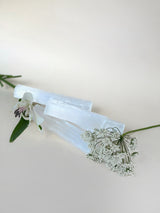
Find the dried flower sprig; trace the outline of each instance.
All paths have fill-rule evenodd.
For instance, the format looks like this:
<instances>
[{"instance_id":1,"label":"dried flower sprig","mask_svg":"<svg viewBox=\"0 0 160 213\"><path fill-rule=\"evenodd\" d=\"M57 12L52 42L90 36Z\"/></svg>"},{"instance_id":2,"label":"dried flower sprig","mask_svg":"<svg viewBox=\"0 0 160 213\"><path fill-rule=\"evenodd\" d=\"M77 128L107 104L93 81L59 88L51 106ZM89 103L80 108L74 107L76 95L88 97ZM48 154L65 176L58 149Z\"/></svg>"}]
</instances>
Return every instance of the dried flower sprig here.
<instances>
[{"instance_id":1,"label":"dried flower sprig","mask_svg":"<svg viewBox=\"0 0 160 213\"><path fill-rule=\"evenodd\" d=\"M15 85L7 80L9 79L18 78L22 76L20 75L15 75L17 76L10 75L0 74L0 86L3 87L4 85L4 83L13 88L15 88Z\"/></svg>"},{"instance_id":2,"label":"dried flower sprig","mask_svg":"<svg viewBox=\"0 0 160 213\"><path fill-rule=\"evenodd\" d=\"M85 141L89 143L89 146L91 151L87 156L91 159L97 162L101 163L105 163L107 167L108 167L113 171L118 173L122 175L132 175L134 170L133 157L134 155L138 154L137 150L136 149L136 139L129 136L124 137L122 138L120 131L116 128L109 128L105 129L94 129L94 131L93 132L89 131L85 131L82 137Z\"/></svg>"},{"instance_id":3,"label":"dried flower sprig","mask_svg":"<svg viewBox=\"0 0 160 213\"><path fill-rule=\"evenodd\" d=\"M132 133L149 129L157 127L160 127L159 123L158 125L151 126L139 129L132 130L124 133L125 134L121 134L118 128L96 129L92 131L85 131L82 135L83 140L87 142L88 142L91 151L87 156L91 159L97 162L101 163L105 163L107 167L109 167L112 171L116 172L121 175L125 176L129 176L134 174L134 157L138 154L137 147L137 141L135 137L132 137L128 134Z\"/></svg>"}]
</instances>

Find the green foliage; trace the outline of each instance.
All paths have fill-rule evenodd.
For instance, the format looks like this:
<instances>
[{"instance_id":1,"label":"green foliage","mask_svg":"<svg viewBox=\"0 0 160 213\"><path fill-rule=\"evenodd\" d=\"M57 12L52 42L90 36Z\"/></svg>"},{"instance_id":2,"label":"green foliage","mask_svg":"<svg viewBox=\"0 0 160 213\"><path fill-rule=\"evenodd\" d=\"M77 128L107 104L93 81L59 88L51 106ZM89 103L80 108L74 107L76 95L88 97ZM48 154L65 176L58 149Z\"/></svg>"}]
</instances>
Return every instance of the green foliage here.
<instances>
[{"instance_id":1,"label":"green foliage","mask_svg":"<svg viewBox=\"0 0 160 213\"><path fill-rule=\"evenodd\" d=\"M11 79L21 77L21 75L14 76L12 75L8 75L0 74L0 86L3 87L4 85L4 83L13 88L15 88L15 85L10 82L7 80L5 79L9 79L13 78Z\"/></svg>"},{"instance_id":2,"label":"green foliage","mask_svg":"<svg viewBox=\"0 0 160 213\"><path fill-rule=\"evenodd\" d=\"M14 142L17 137L27 128L29 124L29 120L25 120L22 116L21 118L13 131L10 138L10 142Z\"/></svg>"},{"instance_id":3,"label":"green foliage","mask_svg":"<svg viewBox=\"0 0 160 213\"><path fill-rule=\"evenodd\" d=\"M40 125L38 126L40 130L42 130L42 126Z\"/></svg>"}]
</instances>

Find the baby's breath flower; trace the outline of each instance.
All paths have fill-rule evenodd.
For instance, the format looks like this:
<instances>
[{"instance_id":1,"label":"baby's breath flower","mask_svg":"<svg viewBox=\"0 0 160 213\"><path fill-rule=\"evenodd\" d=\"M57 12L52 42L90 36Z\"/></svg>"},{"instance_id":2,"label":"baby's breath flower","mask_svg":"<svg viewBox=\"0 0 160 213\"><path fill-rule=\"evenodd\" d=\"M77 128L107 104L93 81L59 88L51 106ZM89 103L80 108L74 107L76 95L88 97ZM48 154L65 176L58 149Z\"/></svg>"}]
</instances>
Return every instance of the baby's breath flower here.
<instances>
[{"instance_id":1,"label":"baby's breath flower","mask_svg":"<svg viewBox=\"0 0 160 213\"><path fill-rule=\"evenodd\" d=\"M108 167L113 171L125 176L132 175L134 171L133 159L133 155L137 154L136 149L136 139L129 136L130 135L122 136L120 132L117 128L108 128L106 129L94 129L94 131L85 131L83 135L82 136L83 140L89 143L90 152L87 156L91 159L97 162L101 163L105 163L107 167Z\"/></svg>"}]
</instances>

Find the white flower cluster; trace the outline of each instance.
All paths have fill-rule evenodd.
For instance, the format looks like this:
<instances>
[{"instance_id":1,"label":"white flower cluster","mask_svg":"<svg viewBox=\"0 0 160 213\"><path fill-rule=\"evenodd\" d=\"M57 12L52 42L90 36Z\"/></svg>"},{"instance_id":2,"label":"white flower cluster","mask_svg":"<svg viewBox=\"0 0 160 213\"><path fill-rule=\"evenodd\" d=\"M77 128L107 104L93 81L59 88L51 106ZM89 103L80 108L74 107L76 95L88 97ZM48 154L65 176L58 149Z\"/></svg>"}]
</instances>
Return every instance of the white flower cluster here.
<instances>
[{"instance_id":1,"label":"white flower cluster","mask_svg":"<svg viewBox=\"0 0 160 213\"><path fill-rule=\"evenodd\" d=\"M85 131L82 136L83 140L89 143L89 147L91 151L87 156L91 159L97 162L101 163L105 163L107 167L108 167L113 171L118 173L121 175L127 176L132 175L134 171L133 158L138 153L136 150L136 138L132 138L132 137L128 135L122 136L120 132L117 128L109 128L105 129L94 129L94 131Z\"/></svg>"}]
</instances>

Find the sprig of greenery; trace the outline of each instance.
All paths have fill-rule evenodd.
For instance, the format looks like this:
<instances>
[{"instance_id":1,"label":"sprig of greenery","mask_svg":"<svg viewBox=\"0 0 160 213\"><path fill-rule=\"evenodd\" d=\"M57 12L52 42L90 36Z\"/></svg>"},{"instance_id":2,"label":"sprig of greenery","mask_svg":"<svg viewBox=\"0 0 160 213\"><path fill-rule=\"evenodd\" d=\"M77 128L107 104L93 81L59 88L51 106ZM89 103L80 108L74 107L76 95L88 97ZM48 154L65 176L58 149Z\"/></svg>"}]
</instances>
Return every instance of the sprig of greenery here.
<instances>
[{"instance_id":1,"label":"sprig of greenery","mask_svg":"<svg viewBox=\"0 0 160 213\"><path fill-rule=\"evenodd\" d=\"M15 75L17 76L10 75L0 74L0 86L3 87L4 85L4 83L13 88L15 88L15 85L7 80L9 79L18 78L22 76L20 75Z\"/></svg>"}]
</instances>

